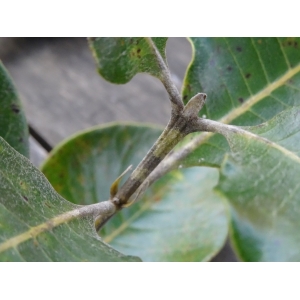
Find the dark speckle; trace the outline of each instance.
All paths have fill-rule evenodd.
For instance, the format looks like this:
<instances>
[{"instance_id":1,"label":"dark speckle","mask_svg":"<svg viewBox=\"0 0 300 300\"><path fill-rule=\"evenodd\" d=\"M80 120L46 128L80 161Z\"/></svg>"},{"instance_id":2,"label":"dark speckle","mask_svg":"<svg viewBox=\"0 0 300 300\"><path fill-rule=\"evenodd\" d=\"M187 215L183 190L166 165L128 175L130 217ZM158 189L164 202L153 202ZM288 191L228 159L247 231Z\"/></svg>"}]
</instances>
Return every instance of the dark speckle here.
<instances>
[{"instance_id":1,"label":"dark speckle","mask_svg":"<svg viewBox=\"0 0 300 300\"><path fill-rule=\"evenodd\" d=\"M242 52L242 48L239 46L237 48L236 46L236 50L239 52Z\"/></svg>"},{"instance_id":2,"label":"dark speckle","mask_svg":"<svg viewBox=\"0 0 300 300\"><path fill-rule=\"evenodd\" d=\"M248 73L244 76L248 79L252 76L250 75L252 74Z\"/></svg>"},{"instance_id":3,"label":"dark speckle","mask_svg":"<svg viewBox=\"0 0 300 300\"><path fill-rule=\"evenodd\" d=\"M227 69L228 71L232 71L232 67L230 66L228 66Z\"/></svg>"},{"instance_id":4,"label":"dark speckle","mask_svg":"<svg viewBox=\"0 0 300 300\"><path fill-rule=\"evenodd\" d=\"M21 143L25 142L24 141L22 137L21 137L17 140Z\"/></svg>"},{"instance_id":5,"label":"dark speckle","mask_svg":"<svg viewBox=\"0 0 300 300\"><path fill-rule=\"evenodd\" d=\"M295 40L294 45L294 47L297 48L298 44Z\"/></svg>"},{"instance_id":6,"label":"dark speckle","mask_svg":"<svg viewBox=\"0 0 300 300\"><path fill-rule=\"evenodd\" d=\"M241 97L237 100L241 103L245 102L243 101L245 100Z\"/></svg>"},{"instance_id":7,"label":"dark speckle","mask_svg":"<svg viewBox=\"0 0 300 300\"><path fill-rule=\"evenodd\" d=\"M16 104L12 104L11 107L12 111L15 113L19 113L20 109Z\"/></svg>"},{"instance_id":8,"label":"dark speckle","mask_svg":"<svg viewBox=\"0 0 300 300\"><path fill-rule=\"evenodd\" d=\"M183 100L187 100L188 96L186 95L184 95Z\"/></svg>"},{"instance_id":9,"label":"dark speckle","mask_svg":"<svg viewBox=\"0 0 300 300\"><path fill-rule=\"evenodd\" d=\"M28 202L28 198L26 196L22 195L23 199L27 202Z\"/></svg>"},{"instance_id":10,"label":"dark speckle","mask_svg":"<svg viewBox=\"0 0 300 300\"><path fill-rule=\"evenodd\" d=\"M137 48L137 53L140 53L141 51L140 47L138 50Z\"/></svg>"},{"instance_id":11,"label":"dark speckle","mask_svg":"<svg viewBox=\"0 0 300 300\"><path fill-rule=\"evenodd\" d=\"M288 45L291 46L292 44L291 40L290 42L289 40Z\"/></svg>"}]
</instances>

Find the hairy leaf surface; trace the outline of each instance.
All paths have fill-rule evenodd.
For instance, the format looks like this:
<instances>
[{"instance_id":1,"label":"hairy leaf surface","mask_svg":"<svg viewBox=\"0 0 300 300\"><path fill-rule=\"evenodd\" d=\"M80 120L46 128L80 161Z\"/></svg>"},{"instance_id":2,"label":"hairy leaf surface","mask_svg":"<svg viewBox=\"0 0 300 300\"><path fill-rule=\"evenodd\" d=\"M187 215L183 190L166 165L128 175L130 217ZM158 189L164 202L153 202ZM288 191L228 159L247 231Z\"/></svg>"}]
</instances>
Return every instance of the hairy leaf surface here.
<instances>
[{"instance_id":1,"label":"hairy leaf surface","mask_svg":"<svg viewBox=\"0 0 300 300\"><path fill-rule=\"evenodd\" d=\"M145 72L161 79L161 68L157 58L157 56L151 44L153 42L163 59L166 60L165 51L167 38L123 38L125 37L117 38L97 38L89 38L89 44L97 63L99 73L107 80L113 83L122 84L126 83L132 79L137 73Z\"/></svg>"},{"instance_id":2,"label":"hairy leaf surface","mask_svg":"<svg viewBox=\"0 0 300 300\"><path fill-rule=\"evenodd\" d=\"M95 231L93 221L90 217L80 220L75 219L67 223L63 222L59 225L60 219L59 215L77 208L77 206L67 201L55 192L43 174L32 165L25 157L21 155L12 148L0 137L0 251L0 261L135 261L137 258L126 256L113 249L101 241Z\"/></svg>"},{"instance_id":3,"label":"hairy leaf surface","mask_svg":"<svg viewBox=\"0 0 300 300\"><path fill-rule=\"evenodd\" d=\"M220 196L213 192L213 187L217 184L218 178L217 170L206 168L195 168L187 170L177 170L164 177L152 186L141 200L130 207L122 210L105 225L101 233L104 240L123 253L138 255L145 261L199 261L208 260L220 250L226 239L228 227L226 208ZM114 125L95 128L73 137L56 148L41 169L58 192L67 199L75 203L93 203L108 199L110 185L131 163L135 168L158 137L162 130L158 128L138 125Z\"/></svg>"},{"instance_id":4,"label":"hairy leaf surface","mask_svg":"<svg viewBox=\"0 0 300 300\"><path fill-rule=\"evenodd\" d=\"M8 73L0 60L0 136L4 138L11 146L19 152L29 158L28 130L28 128L23 109L12 80L8 74Z\"/></svg>"},{"instance_id":5,"label":"hairy leaf surface","mask_svg":"<svg viewBox=\"0 0 300 300\"><path fill-rule=\"evenodd\" d=\"M299 196L300 188L299 180L300 168L300 106L286 110L268 122L261 125L245 128L256 135L247 132L237 133L229 132L227 136L232 152L225 160L222 165L220 180L217 189L223 193L229 201L231 208L232 220L231 235L238 253L243 260L250 261L300 261L300 239L299 235L300 227L300 200Z\"/></svg>"}]
</instances>

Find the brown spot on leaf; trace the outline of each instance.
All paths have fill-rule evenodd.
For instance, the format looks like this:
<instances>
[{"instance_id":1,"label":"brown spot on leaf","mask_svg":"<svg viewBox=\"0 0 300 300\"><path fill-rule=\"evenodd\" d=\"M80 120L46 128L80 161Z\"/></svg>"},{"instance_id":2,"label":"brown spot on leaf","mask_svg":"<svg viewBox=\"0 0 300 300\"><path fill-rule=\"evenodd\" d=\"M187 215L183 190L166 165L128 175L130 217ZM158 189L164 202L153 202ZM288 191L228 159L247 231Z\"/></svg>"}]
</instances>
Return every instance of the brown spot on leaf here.
<instances>
[{"instance_id":1,"label":"brown spot on leaf","mask_svg":"<svg viewBox=\"0 0 300 300\"><path fill-rule=\"evenodd\" d=\"M232 71L232 67L230 66L228 66L227 69L228 71Z\"/></svg>"},{"instance_id":2,"label":"brown spot on leaf","mask_svg":"<svg viewBox=\"0 0 300 300\"><path fill-rule=\"evenodd\" d=\"M239 46L236 47L237 52L242 52L242 48Z\"/></svg>"},{"instance_id":3,"label":"brown spot on leaf","mask_svg":"<svg viewBox=\"0 0 300 300\"><path fill-rule=\"evenodd\" d=\"M245 100L241 97L237 100L241 103L245 102L243 101Z\"/></svg>"},{"instance_id":4,"label":"brown spot on leaf","mask_svg":"<svg viewBox=\"0 0 300 300\"><path fill-rule=\"evenodd\" d=\"M137 48L137 53L140 53L141 51L140 47L138 50Z\"/></svg>"},{"instance_id":5,"label":"brown spot on leaf","mask_svg":"<svg viewBox=\"0 0 300 300\"><path fill-rule=\"evenodd\" d=\"M294 45L294 47L297 48L298 44L295 40Z\"/></svg>"},{"instance_id":6,"label":"brown spot on leaf","mask_svg":"<svg viewBox=\"0 0 300 300\"><path fill-rule=\"evenodd\" d=\"M188 96L186 95L184 95L183 100L187 100Z\"/></svg>"},{"instance_id":7,"label":"brown spot on leaf","mask_svg":"<svg viewBox=\"0 0 300 300\"><path fill-rule=\"evenodd\" d=\"M52 208L52 207L46 200L44 203L48 208Z\"/></svg>"},{"instance_id":8,"label":"brown spot on leaf","mask_svg":"<svg viewBox=\"0 0 300 300\"><path fill-rule=\"evenodd\" d=\"M263 41L259 39L257 42L259 44L263 43L261 42Z\"/></svg>"},{"instance_id":9,"label":"brown spot on leaf","mask_svg":"<svg viewBox=\"0 0 300 300\"><path fill-rule=\"evenodd\" d=\"M290 41L288 41L288 45L291 46L292 44L292 42Z\"/></svg>"},{"instance_id":10,"label":"brown spot on leaf","mask_svg":"<svg viewBox=\"0 0 300 300\"><path fill-rule=\"evenodd\" d=\"M248 73L244 76L248 79L252 76L250 75L252 74Z\"/></svg>"},{"instance_id":11,"label":"brown spot on leaf","mask_svg":"<svg viewBox=\"0 0 300 300\"><path fill-rule=\"evenodd\" d=\"M22 195L23 199L27 202L28 202L28 198L26 196Z\"/></svg>"},{"instance_id":12,"label":"brown spot on leaf","mask_svg":"<svg viewBox=\"0 0 300 300\"><path fill-rule=\"evenodd\" d=\"M18 106L19 105L13 104L12 103L11 108L14 113L19 113L20 109Z\"/></svg>"}]
</instances>

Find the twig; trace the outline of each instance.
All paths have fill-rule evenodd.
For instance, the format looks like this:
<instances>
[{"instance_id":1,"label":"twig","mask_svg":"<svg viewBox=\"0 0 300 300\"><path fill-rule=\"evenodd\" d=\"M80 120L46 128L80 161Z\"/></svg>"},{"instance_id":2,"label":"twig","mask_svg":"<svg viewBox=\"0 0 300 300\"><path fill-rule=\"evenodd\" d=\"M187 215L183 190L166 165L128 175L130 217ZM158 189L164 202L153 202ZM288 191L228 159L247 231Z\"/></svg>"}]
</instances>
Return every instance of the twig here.
<instances>
[{"instance_id":1,"label":"twig","mask_svg":"<svg viewBox=\"0 0 300 300\"><path fill-rule=\"evenodd\" d=\"M181 113L172 113L170 121L166 128L156 142L149 151L145 157L120 189L112 200L119 209L127 205L129 198L133 195L148 176L173 148L181 140L188 134L193 132L198 131L198 113L205 103L206 95L207 94L199 93L190 100Z\"/></svg>"},{"instance_id":2,"label":"twig","mask_svg":"<svg viewBox=\"0 0 300 300\"><path fill-rule=\"evenodd\" d=\"M171 77L168 66L167 67L166 63L161 56L161 55L153 42L151 38L146 38L147 41L149 45L152 49L154 53L161 71L161 75L160 80L161 80L169 95L172 107L172 113L175 114L180 113L184 108L184 104L182 100L181 96L171 78Z\"/></svg>"}]
</instances>

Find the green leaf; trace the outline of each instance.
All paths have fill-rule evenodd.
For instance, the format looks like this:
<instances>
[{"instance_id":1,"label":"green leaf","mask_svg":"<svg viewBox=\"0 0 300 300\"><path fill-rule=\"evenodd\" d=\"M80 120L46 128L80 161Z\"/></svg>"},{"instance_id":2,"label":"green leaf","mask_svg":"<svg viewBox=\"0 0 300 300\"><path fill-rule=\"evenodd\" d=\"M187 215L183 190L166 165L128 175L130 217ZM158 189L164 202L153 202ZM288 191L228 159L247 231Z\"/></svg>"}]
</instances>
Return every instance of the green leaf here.
<instances>
[{"instance_id":1,"label":"green leaf","mask_svg":"<svg viewBox=\"0 0 300 300\"><path fill-rule=\"evenodd\" d=\"M152 46L152 42L156 47L163 59L166 60L165 51L167 38L123 38L89 38L89 44L97 63L99 73L108 81L113 83L124 84L131 80L136 73L144 72L148 73L156 77L161 78L161 69L160 64L157 59L157 56Z\"/></svg>"},{"instance_id":2,"label":"green leaf","mask_svg":"<svg viewBox=\"0 0 300 300\"><path fill-rule=\"evenodd\" d=\"M286 110L268 122L248 129L256 135L246 132L236 133L228 132L227 136L232 152L225 160L222 165L220 180L217 189L225 195L230 203L232 219L231 236L237 252L242 259L248 261L300 261L300 240L299 236L300 224L299 214L300 208L299 190L300 158L300 106Z\"/></svg>"},{"instance_id":3,"label":"green leaf","mask_svg":"<svg viewBox=\"0 0 300 300\"><path fill-rule=\"evenodd\" d=\"M226 124L245 125L256 125L268 120L289 107L300 105L300 38L191 38L194 51L193 59L188 69L183 88L183 99L187 101L198 92L204 92L208 95L205 107L201 110L200 115ZM198 148L182 162L186 166L204 165L213 166L220 166L225 153L229 151L228 145L224 137L209 134L203 136Z\"/></svg>"},{"instance_id":4,"label":"green leaf","mask_svg":"<svg viewBox=\"0 0 300 300\"><path fill-rule=\"evenodd\" d=\"M143 198L138 202L120 212L105 225L101 233L104 240L123 253L138 255L145 261L197 261L208 260L220 250L226 239L228 227L226 208L221 197L212 191L218 180L218 170L206 168L195 168L187 170L178 170L169 174L151 186ZM113 124L108 126L98 127L74 136L54 149L41 169L57 191L68 200L79 204L88 203L93 203L108 199L110 186L117 177L131 164L135 167L141 160L158 137L162 130L154 127L138 125L121 125Z\"/></svg>"},{"instance_id":5,"label":"green leaf","mask_svg":"<svg viewBox=\"0 0 300 300\"><path fill-rule=\"evenodd\" d=\"M0 136L4 138L12 147L25 156L29 157L28 130L28 128L23 109L12 80L8 74L8 73L0 60Z\"/></svg>"},{"instance_id":6,"label":"green leaf","mask_svg":"<svg viewBox=\"0 0 300 300\"><path fill-rule=\"evenodd\" d=\"M125 256L102 242L96 233L92 218L87 218L80 220L74 219L67 222L63 220L62 214L77 208L77 206L65 200L55 192L42 173L38 170L23 156L10 147L1 137L0 139L0 251L0 261L134 261L138 258Z\"/></svg>"}]
</instances>

